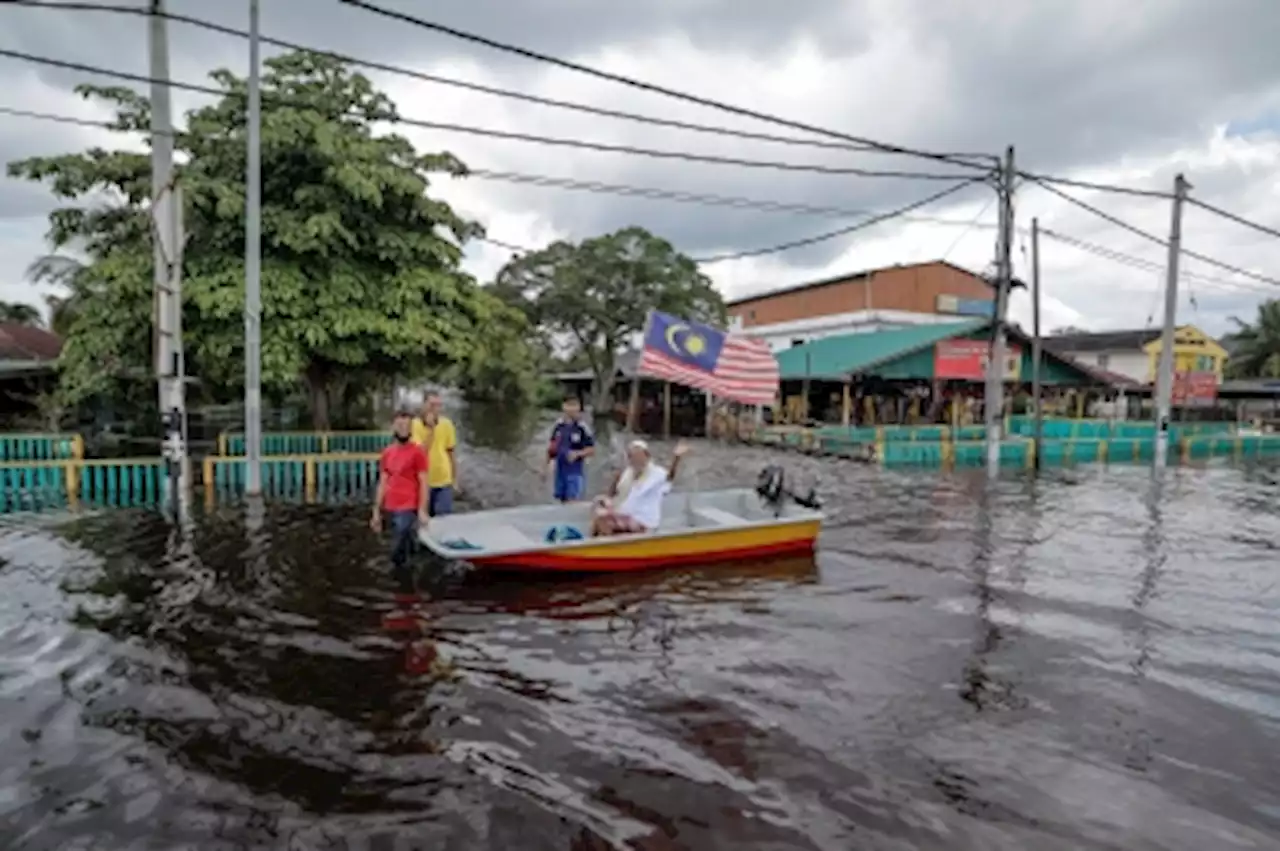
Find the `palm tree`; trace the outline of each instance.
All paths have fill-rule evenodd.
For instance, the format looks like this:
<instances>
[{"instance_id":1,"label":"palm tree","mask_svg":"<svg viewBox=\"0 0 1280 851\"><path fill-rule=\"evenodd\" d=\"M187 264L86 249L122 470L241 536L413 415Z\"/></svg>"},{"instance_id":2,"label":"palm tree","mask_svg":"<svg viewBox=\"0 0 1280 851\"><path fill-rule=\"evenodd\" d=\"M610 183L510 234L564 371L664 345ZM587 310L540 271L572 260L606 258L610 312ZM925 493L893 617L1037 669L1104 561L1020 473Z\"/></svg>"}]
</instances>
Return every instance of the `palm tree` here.
<instances>
[{"instance_id":1,"label":"palm tree","mask_svg":"<svg viewBox=\"0 0 1280 851\"><path fill-rule=\"evenodd\" d=\"M1232 317L1237 329L1226 338L1232 353L1227 368L1230 375L1236 378L1280 378L1280 299L1268 299L1258 305L1256 320L1251 323Z\"/></svg>"},{"instance_id":2,"label":"palm tree","mask_svg":"<svg viewBox=\"0 0 1280 851\"><path fill-rule=\"evenodd\" d=\"M0 323L16 324L35 327L43 327L43 318L38 308L30 304L19 302L0 302Z\"/></svg>"},{"instance_id":3,"label":"palm tree","mask_svg":"<svg viewBox=\"0 0 1280 851\"><path fill-rule=\"evenodd\" d=\"M83 275L87 267L80 261L67 255L51 254L38 258L26 269L26 277L32 284L57 286L71 291L66 295L46 295L45 301L50 311L49 327L56 334L65 337L83 300L85 285Z\"/></svg>"}]
</instances>

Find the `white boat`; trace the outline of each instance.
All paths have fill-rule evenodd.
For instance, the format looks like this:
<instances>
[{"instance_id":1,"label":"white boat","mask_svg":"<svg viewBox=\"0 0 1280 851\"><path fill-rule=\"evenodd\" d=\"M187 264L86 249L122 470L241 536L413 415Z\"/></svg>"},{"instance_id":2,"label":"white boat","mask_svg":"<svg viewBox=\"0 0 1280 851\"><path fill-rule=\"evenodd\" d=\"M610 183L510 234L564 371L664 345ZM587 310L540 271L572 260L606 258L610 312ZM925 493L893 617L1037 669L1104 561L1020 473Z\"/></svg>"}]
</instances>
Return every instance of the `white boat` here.
<instances>
[{"instance_id":1,"label":"white boat","mask_svg":"<svg viewBox=\"0 0 1280 851\"><path fill-rule=\"evenodd\" d=\"M767 491L763 473L761 487L672 494L664 498L661 526L651 532L593 538L589 536L593 510L591 503L518 507L436 517L419 535L423 544L442 558L467 561L480 568L540 572L611 572L734 561L750 561L813 552L824 517L812 495L802 499L782 490L780 473L774 491Z\"/></svg>"}]
</instances>

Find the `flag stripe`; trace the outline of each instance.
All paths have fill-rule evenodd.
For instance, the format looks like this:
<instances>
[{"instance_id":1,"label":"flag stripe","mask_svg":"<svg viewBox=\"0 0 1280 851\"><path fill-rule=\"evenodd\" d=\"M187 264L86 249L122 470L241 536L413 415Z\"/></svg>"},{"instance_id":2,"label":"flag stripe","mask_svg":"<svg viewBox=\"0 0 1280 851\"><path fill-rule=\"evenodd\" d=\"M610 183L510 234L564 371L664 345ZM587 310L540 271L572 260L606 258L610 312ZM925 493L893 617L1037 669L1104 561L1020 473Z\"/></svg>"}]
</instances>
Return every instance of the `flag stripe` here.
<instances>
[{"instance_id":1,"label":"flag stripe","mask_svg":"<svg viewBox=\"0 0 1280 851\"><path fill-rule=\"evenodd\" d=\"M713 371L709 372L695 367L648 347L644 348L638 367L640 374L705 390L719 396L748 404L766 404L775 401L780 381L780 373L776 359L765 341L731 335L726 335Z\"/></svg>"}]
</instances>

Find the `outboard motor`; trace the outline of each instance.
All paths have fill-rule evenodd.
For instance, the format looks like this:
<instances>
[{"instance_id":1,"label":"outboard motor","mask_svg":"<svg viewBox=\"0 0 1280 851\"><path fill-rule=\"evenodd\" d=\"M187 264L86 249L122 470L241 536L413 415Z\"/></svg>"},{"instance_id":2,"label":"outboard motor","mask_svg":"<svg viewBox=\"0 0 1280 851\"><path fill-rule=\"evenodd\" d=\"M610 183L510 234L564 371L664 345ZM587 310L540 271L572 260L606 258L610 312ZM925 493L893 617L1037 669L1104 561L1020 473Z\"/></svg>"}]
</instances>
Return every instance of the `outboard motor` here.
<instances>
[{"instance_id":1,"label":"outboard motor","mask_svg":"<svg viewBox=\"0 0 1280 851\"><path fill-rule=\"evenodd\" d=\"M814 487L803 498L786 489L784 471L780 466L772 465L763 469L758 477L756 491L760 498L780 516L783 510L785 500L790 499L803 507L817 510L821 509L821 502Z\"/></svg>"},{"instance_id":2,"label":"outboard motor","mask_svg":"<svg viewBox=\"0 0 1280 851\"><path fill-rule=\"evenodd\" d=\"M771 465L763 469L758 477L756 491L763 501L776 508L780 508L785 493L783 469L779 466Z\"/></svg>"}]
</instances>

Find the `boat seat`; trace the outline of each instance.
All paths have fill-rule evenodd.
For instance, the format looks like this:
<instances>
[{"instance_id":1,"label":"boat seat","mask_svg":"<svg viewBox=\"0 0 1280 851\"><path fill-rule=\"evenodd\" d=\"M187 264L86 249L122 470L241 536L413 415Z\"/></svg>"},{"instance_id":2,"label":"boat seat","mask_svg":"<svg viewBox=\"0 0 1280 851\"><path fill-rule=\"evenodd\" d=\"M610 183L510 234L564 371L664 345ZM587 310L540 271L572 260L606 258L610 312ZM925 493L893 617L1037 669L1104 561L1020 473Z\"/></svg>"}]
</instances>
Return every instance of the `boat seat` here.
<instances>
[{"instance_id":1,"label":"boat seat","mask_svg":"<svg viewBox=\"0 0 1280 851\"><path fill-rule=\"evenodd\" d=\"M717 526L740 525L747 521L741 516L725 510L714 507L700 507L693 508L694 516Z\"/></svg>"}]
</instances>

